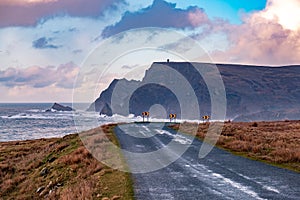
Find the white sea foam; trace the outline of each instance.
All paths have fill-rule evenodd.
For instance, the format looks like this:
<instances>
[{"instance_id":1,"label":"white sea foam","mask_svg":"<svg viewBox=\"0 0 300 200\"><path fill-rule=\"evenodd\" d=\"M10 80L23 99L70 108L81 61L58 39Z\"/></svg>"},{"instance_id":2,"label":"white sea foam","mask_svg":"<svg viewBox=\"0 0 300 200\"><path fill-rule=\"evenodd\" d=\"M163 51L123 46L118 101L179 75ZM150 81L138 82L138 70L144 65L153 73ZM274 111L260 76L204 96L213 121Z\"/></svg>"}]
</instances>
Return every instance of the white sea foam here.
<instances>
[{"instance_id":1,"label":"white sea foam","mask_svg":"<svg viewBox=\"0 0 300 200\"><path fill-rule=\"evenodd\" d=\"M30 109L26 111L28 112L32 112L36 113L40 112L44 112L44 110L40 109Z\"/></svg>"},{"instance_id":2,"label":"white sea foam","mask_svg":"<svg viewBox=\"0 0 300 200\"><path fill-rule=\"evenodd\" d=\"M52 116L54 117L47 116L36 114L30 114L20 113L20 114L5 116L1 116L2 119L54 119L57 117Z\"/></svg>"},{"instance_id":3,"label":"white sea foam","mask_svg":"<svg viewBox=\"0 0 300 200\"><path fill-rule=\"evenodd\" d=\"M73 114L71 113L66 113L54 115L52 114L48 114L38 113L34 114L28 113L18 113L20 114L4 116L0 116L3 119L72 119Z\"/></svg>"}]
</instances>

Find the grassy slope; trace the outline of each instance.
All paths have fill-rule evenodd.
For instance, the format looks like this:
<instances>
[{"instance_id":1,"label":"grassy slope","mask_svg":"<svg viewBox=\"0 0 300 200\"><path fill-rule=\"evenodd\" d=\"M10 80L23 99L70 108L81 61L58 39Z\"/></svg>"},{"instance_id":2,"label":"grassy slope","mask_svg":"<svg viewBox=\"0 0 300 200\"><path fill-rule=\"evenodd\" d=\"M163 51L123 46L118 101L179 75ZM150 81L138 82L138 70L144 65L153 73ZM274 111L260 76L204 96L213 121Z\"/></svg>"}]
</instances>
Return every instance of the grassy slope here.
<instances>
[{"instance_id":1,"label":"grassy slope","mask_svg":"<svg viewBox=\"0 0 300 200\"><path fill-rule=\"evenodd\" d=\"M230 152L239 155L247 157L251 159L262 161L270 164L300 172L300 121L284 121L280 122L235 122L225 123L220 137L217 135L211 135L211 138L218 137L217 146ZM198 129L196 136L202 140L203 140L206 135L209 125L209 123L196 125ZM183 123L180 128L180 130L186 133L191 133L195 124ZM179 125L175 125L171 128L178 129ZM214 128L213 123L210 128Z\"/></svg>"},{"instance_id":2,"label":"grassy slope","mask_svg":"<svg viewBox=\"0 0 300 200\"><path fill-rule=\"evenodd\" d=\"M83 145L77 134L73 134L61 138L33 140L29 141L5 142L0 143L0 199L39 199L43 198L52 199L133 199L133 191L130 174L109 168L95 159ZM91 130L96 133L100 129L104 130L111 140L115 143L118 143L112 132L115 125L108 125L104 127Z\"/></svg>"}]
</instances>

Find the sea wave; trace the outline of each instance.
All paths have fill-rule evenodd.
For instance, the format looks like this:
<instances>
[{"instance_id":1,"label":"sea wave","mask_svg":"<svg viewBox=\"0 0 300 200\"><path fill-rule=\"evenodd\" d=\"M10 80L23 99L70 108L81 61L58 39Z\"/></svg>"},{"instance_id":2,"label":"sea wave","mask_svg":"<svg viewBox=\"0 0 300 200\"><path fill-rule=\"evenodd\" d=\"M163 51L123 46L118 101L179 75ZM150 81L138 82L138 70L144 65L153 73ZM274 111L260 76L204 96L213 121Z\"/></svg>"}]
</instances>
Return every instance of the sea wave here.
<instances>
[{"instance_id":1,"label":"sea wave","mask_svg":"<svg viewBox=\"0 0 300 200\"><path fill-rule=\"evenodd\" d=\"M73 115L74 114L65 114L57 115L53 115L47 114L49 115L41 114L35 114L23 113L19 113L19 114L3 116L0 116L0 118L5 119L36 119L65 119L67 118L71 119Z\"/></svg>"}]
</instances>

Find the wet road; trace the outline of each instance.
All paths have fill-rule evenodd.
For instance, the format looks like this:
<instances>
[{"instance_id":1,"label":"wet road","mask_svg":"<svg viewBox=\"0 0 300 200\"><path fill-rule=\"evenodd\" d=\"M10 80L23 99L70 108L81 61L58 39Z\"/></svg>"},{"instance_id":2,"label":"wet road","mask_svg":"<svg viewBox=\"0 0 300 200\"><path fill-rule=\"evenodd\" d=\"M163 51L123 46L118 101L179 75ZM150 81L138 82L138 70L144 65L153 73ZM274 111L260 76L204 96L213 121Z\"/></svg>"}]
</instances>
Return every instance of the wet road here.
<instances>
[{"instance_id":1,"label":"wet road","mask_svg":"<svg viewBox=\"0 0 300 200\"><path fill-rule=\"evenodd\" d=\"M300 174L288 170L282 169L234 155L222 150L215 148L203 159L198 158L199 150L202 142L189 136L181 134L169 129L162 124L158 123L150 123L148 124L129 124L119 125L115 130L122 147L127 162L133 173L135 195L136 199L146 200L149 199L218 199L276 199L280 200L284 199L300 199ZM183 155L178 156L180 147L187 148ZM170 145L173 141L174 145Z\"/></svg>"}]
</instances>

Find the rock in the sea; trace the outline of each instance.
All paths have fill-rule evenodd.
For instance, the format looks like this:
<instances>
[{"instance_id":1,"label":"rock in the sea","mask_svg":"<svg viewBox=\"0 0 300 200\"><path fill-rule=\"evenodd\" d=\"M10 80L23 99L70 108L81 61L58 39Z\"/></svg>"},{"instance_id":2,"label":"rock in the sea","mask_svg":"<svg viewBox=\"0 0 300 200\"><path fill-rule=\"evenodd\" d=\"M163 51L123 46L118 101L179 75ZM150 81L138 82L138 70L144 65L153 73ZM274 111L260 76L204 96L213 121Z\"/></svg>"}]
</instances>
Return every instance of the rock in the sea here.
<instances>
[{"instance_id":1,"label":"rock in the sea","mask_svg":"<svg viewBox=\"0 0 300 200\"><path fill-rule=\"evenodd\" d=\"M74 111L74 109L68 106L64 106L60 104L56 103L54 103L52 107L50 107L52 108L45 111L47 112L52 110L59 111Z\"/></svg>"}]
</instances>

